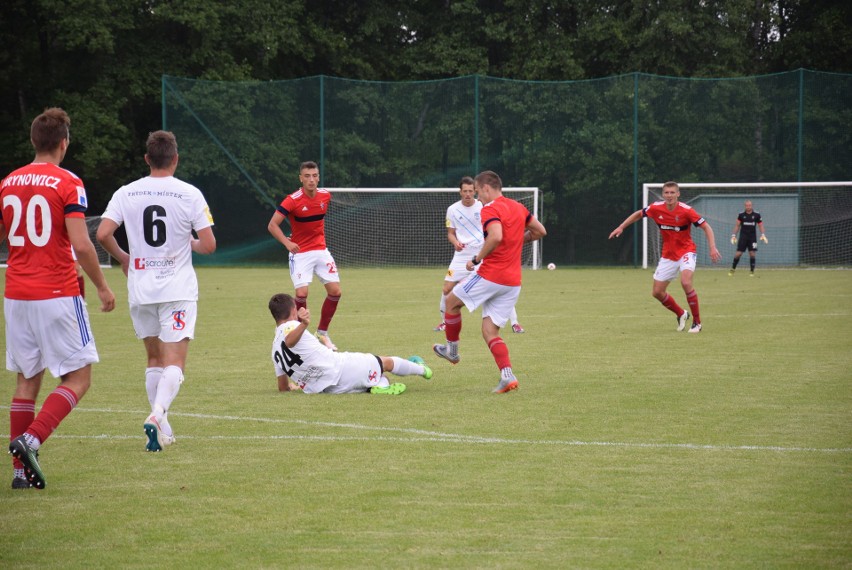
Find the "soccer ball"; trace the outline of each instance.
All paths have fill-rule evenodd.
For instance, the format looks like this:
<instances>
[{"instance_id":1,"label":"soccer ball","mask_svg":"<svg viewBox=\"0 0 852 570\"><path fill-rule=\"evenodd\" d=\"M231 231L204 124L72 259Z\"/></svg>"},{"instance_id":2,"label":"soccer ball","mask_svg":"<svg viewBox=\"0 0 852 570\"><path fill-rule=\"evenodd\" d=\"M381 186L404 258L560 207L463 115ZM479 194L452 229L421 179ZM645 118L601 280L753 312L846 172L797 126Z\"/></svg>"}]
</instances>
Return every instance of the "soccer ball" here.
<instances>
[{"instance_id":1,"label":"soccer ball","mask_svg":"<svg viewBox=\"0 0 852 570\"><path fill-rule=\"evenodd\" d=\"M547 269L550 270L554 270L556 269L556 265L554 263L550 263L547 265Z\"/></svg>"},{"instance_id":2,"label":"soccer ball","mask_svg":"<svg viewBox=\"0 0 852 570\"><path fill-rule=\"evenodd\" d=\"M408 357L408 360L416 364L422 365L426 365L424 359L419 356L415 355Z\"/></svg>"}]
</instances>

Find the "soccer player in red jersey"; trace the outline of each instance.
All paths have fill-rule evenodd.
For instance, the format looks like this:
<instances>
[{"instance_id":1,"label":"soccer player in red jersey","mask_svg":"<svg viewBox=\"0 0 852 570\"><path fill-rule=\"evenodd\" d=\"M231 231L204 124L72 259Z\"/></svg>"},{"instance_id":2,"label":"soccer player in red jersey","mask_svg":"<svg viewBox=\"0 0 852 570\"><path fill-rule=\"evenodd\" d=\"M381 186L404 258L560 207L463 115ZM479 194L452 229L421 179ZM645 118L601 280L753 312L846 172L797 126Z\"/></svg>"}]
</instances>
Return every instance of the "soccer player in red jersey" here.
<instances>
[{"instance_id":1,"label":"soccer player in red jersey","mask_svg":"<svg viewBox=\"0 0 852 570\"><path fill-rule=\"evenodd\" d=\"M309 286L315 273L324 285L327 295L322 307L316 335L323 344L332 350L338 350L328 335L328 328L337 308L341 295L338 270L334 260L326 245L324 219L331 201L331 193L319 187L319 170L316 162L306 161L300 165L300 179L302 186L299 190L285 197L268 223L268 230L289 252L290 275L294 285L297 308L306 308ZM293 233L289 237L285 235L280 226L286 218Z\"/></svg>"},{"instance_id":2,"label":"soccer player in red jersey","mask_svg":"<svg viewBox=\"0 0 852 570\"><path fill-rule=\"evenodd\" d=\"M32 487L42 489L47 484L37 458L39 448L77 404L91 385L91 364L99 360L77 278L76 263L80 264L96 288L102 311L113 311L115 298L104 277L86 226L87 197L82 181L74 174L60 167L70 143L70 118L61 108L48 108L31 124L31 141L35 150L34 162L10 173L0 184L0 242L7 238L9 251L4 299L7 369L17 374L17 382L10 409L10 452L13 456L13 489ZM34 409L46 368L61 382L47 397L37 416Z\"/></svg>"},{"instance_id":3,"label":"soccer player in red jersey","mask_svg":"<svg viewBox=\"0 0 852 570\"><path fill-rule=\"evenodd\" d=\"M664 184L662 191L663 199L631 214L609 235L609 239L619 237L627 227L644 217L651 219L659 226L662 238L662 254L654 275L652 295L677 316L677 331L683 331L690 316L690 312L682 308L667 292L668 284L680 273L681 284L686 295L687 303L692 311L693 323L688 332L697 334L702 328L699 309L698 297L693 285L693 276L696 266L696 246L690 235L690 224L700 227L705 233L709 245L711 261L716 264L722 257L716 246L713 230L710 225L702 216L689 206L679 202L680 191L678 183L670 181Z\"/></svg>"},{"instance_id":4,"label":"soccer player in red jersey","mask_svg":"<svg viewBox=\"0 0 852 570\"><path fill-rule=\"evenodd\" d=\"M446 297L445 328L446 344L437 344L432 347L436 354L454 364L459 363L458 344L462 326L461 307L466 306L470 312L482 305L482 335L500 371L500 381L492 392L505 393L518 388L518 381L513 372L507 346L499 335L500 329L508 322L521 290L521 252L524 244L546 236L545 227L520 203L503 196L501 178L493 171L483 171L474 180L475 189L484 206L481 211L481 224L485 238L482 248L467 264L467 271L477 271L456 285Z\"/></svg>"}]
</instances>

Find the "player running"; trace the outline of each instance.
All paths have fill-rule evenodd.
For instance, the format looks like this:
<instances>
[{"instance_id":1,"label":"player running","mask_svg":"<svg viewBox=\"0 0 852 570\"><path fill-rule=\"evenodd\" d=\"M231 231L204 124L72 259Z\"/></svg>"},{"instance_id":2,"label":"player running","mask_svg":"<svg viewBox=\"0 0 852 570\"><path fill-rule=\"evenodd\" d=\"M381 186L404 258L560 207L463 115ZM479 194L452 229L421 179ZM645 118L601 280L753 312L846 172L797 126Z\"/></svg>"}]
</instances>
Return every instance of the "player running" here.
<instances>
[{"instance_id":1,"label":"player running","mask_svg":"<svg viewBox=\"0 0 852 570\"><path fill-rule=\"evenodd\" d=\"M315 273L325 287L327 295L322 306L317 336L322 343L331 350L337 350L328 333L328 329L335 313L341 296L339 274L334 259L326 246L324 220L331 201L331 193L318 187L319 179L318 165L311 161L301 163L299 177L302 184L300 189L284 198L268 224L268 230L289 252L290 275L295 289L295 301L298 308L306 308L309 287ZM280 226L287 218L293 234L287 238Z\"/></svg>"},{"instance_id":2,"label":"player running","mask_svg":"<svg viewBox=\"0 0 852 570\"><path fill-rule=\"evenodd\" d=\"M474 187L484 205L481 211L481 223L485 239L480 252L466 263L466 269L471 272L479 265L477 272L455 285L446 297L445 328L446 344L433 345L434 353L454 364L460 361L458 346L462 326L461 307L466 306L470 312L482 305L482 335L500 371L500 380L493 392L504 393L517 389L519 384L512 370L508 347L499 335L501 327L506 324L519 296L521 288L521 252L524 244L545 237L545 227L520 203L503 196L501 178L493 171L484 171L475 177Z\"/></svg>"},{"instance_id":3,"label":"player running","mask_svg":"<svg viewBox=\"0 0 852 570\"><path fill-rule=\"evenodd\" d=\"M475 198L474 183L473 178L466 176L461 179L459 186L461 199L448 207L446 217L447 238L454 248L454 254L445 276L440 303L440 310L442 317L442 322L433 329L440 332L445 330L444 316L446 305L446 297L457 283L468 277L471 273L466 266L467 262L479 253L484 242L484 236L481 223L482 202ZM509 315L513 333L524 333L525 331L518 321L515 306Z\"/></svg>"},{"instance_id":4,"label":"player running","mask_svg":"<svg viewBox=\"0 0 852 570\"><path fill-rule=\"evenodd\" d=\"M689 206L679 202L680 191L678 183L670 181L664 184L662 191L663 199L633 213L611 232L609 239L620 237L626 228L643 217L651 219L659 226L662 239L662 254L653 277L652 295L677 316L677 331L683 331L691 313L680 307L666 291L669 284L680 271L680 279L689 306L692 311L693 323L688 332L697 333L702 330L699 308L698 296L693 286L693 276L696 266L696 246L690 235L690 224L699 227L705 232L709 246L711 259L714 264L722 258L716 246L713 230L708 222L697 212Z\"/></svg>"}]
</instances>

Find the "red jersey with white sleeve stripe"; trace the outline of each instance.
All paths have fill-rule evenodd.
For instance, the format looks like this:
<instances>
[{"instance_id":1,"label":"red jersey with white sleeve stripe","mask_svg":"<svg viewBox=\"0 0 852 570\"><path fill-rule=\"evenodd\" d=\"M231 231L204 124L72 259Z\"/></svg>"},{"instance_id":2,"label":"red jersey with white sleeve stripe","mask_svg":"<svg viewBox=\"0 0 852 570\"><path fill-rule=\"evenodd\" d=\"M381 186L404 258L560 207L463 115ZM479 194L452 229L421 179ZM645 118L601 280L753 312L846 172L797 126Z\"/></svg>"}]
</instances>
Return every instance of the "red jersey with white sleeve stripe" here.
<instances>
[{"instance_id":1,"label":"red jersey with white sleeve stripe","mask_svg":"<svg viewBox=\"0 0 852 570\"><path fill-rule=\"evenodd\" d=\"M483 206L481 213L481 217L483 232L487 238L489 224L500 223L502 227L502 240L481 263L477 271L480 276L494 283L509 286L521 286L521 261L525 229L531 215L526 207L520 203L504 196L502 196Z\"/></svg>"},{"instance_id":2,"label":"red jersey with white sleeve stripe","mask_svg":"<svg viewBox=\"0 0 852 570\"><path fill-rule=\"evenodd\" d=\"M326 249L324 226L324 219L331 201L331 194L327 189L318 188L313 198L309 196L302 188L287 196L276 209L286 217L292 230L291 240L298 245L300 254L309 251Z\"/></svg>"},{"instance_id":3,"label":"red jersey with white sleeve stripe","mask_svg":"<svg viewBox=\"0 0 852 570\"><path fill-rule=\"evenodd\" d=\"M696 252L696 246L690 235L690 223L697 227L705 223L705 219L688 205L678 202L673 210L668 210L664 201L657 201L643 209L643 216L652 220L659 226L662 240L662 249L661 258L677 261L685 254L691 252Z\"/></svg>"},{"instance_id":4,"label":"red jersey with white sleeve stripe","mask_svg":"<svg viewBox=\"0 0 852 570\"><path fill-rule=\"evenodd\" d=\"M6 276L5 298L20 300L40 300L80 295L71 243L65 224L65 218L74 217L84 218L87 207L86 193L82 180L69 171L50 163L33 163L13 171L0 184L0 221L7 231L8 253Z\"/></svg>"}]
</instances>

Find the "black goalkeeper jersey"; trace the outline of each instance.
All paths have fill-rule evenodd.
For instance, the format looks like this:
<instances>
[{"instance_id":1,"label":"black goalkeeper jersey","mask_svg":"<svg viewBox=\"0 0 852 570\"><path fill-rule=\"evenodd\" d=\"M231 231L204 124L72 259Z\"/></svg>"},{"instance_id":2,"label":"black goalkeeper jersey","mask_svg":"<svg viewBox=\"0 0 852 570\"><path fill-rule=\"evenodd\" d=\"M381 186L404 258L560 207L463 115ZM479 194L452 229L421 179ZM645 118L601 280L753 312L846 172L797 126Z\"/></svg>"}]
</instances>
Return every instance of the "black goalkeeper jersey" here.
<instances>
[{"instance_id":1,"label":"black goalkeeper jersey","mask_svg":"<svg viewBox=\"0 0 852 570\"><path fill-rule=\"evenodd\" d=\"M740 239L752 243L757 241L757 225L762 222L760 213L755 211L751 213L742 212L738 214L738 219L741 225L740 235Z\"/></svg>"}]
</instances>

